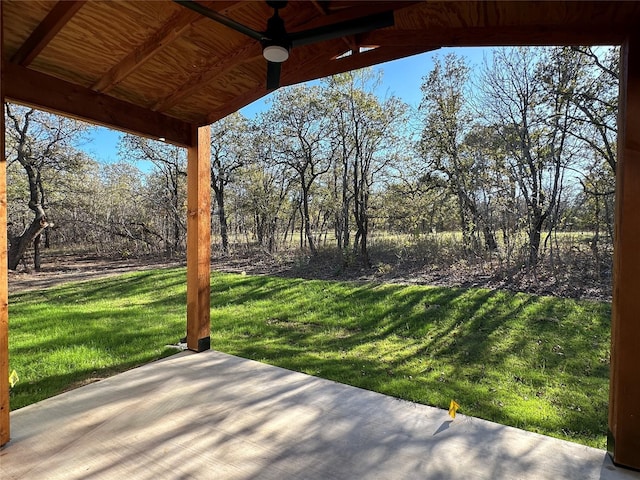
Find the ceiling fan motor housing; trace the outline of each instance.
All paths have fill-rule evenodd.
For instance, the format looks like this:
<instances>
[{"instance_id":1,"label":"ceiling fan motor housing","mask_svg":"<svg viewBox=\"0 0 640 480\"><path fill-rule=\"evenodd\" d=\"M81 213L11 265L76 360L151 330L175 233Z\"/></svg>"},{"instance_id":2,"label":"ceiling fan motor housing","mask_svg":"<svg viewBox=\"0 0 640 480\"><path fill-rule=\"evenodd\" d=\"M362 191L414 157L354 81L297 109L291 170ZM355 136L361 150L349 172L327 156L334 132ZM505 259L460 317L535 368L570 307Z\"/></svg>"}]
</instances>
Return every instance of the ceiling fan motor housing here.
<instances>
[{"instance_id":1,"label":"ceiling fan motor housing","mask_svg":"<svg viewBox=\"0 0 640 480\"><path fill-rule=\"evenodd\" d=\"M274 9L274 15L268 20L267 27L265 34L265 38L262 42L263 54L266 59L274 62L281 63L287 60L291 49L291 43L285 29L284 22L278 13L278 9L284 7L287 2L268 2Z\"/></svg>"}]
</instances>

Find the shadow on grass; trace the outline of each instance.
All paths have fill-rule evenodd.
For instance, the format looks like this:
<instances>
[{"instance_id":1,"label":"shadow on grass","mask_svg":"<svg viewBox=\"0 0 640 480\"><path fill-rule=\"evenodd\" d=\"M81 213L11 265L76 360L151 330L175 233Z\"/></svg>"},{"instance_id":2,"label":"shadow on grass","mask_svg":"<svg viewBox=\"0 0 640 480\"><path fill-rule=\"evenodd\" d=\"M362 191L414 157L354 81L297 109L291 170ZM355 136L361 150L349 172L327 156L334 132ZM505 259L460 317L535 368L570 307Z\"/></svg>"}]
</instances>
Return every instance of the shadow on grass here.
<instances>
[{"instance_id":1,"label":"shadow on grass","mask_svg":"<svg viewBox=\"0 0 640 480\"><path fill-rule=\"evenodd\" d=\"M453 397L457 399L467 414L600 447L604 446L608 392L609 305L478 289L460 289L368 284L363 285L323 281L292 282L270 277L245 277L220 279L213 289L212 345L215 349L402 398L445 408ZM270 309L262 309L262 303L269 301Z\"/></svg>"}]
</instances>

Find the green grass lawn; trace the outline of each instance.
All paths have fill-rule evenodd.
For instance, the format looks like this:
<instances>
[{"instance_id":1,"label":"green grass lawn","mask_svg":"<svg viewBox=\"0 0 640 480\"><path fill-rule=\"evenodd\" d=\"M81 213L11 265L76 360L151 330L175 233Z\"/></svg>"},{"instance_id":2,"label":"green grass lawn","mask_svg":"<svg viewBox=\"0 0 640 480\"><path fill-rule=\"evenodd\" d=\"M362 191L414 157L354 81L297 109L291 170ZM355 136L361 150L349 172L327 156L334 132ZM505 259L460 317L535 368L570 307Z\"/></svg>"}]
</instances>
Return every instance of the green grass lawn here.
<instances>
[{"instance_id":1,"label":"green grass lawn","mask_svg":"<svg viewBox=\"0 0 640 480\"><path fill-rule=\"evenodd\" d=\"M211 344L214 349L445 409L453 398L462 406L458 412L604 449L607 419L610 322L610 304L477 289L458 289L435 287L367 284L216 274L212 276ZM22 379L12 392L12 408L18 408L94 378L121 371L172 353L165 346L185 334L185 272L183 268L145 272L10 296L10 362Z\"/></svg>"}]
</instances>

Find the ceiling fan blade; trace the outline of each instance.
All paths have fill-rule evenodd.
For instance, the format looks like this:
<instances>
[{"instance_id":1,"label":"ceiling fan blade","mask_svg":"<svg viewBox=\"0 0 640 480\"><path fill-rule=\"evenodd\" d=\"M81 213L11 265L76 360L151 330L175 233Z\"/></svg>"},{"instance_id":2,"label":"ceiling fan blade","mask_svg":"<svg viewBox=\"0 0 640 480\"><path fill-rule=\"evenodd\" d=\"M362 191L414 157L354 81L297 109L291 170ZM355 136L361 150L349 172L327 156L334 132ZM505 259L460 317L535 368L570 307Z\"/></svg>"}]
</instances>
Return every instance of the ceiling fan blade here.
<instances>
[{"instance_id":1,"label":"ceiling fan blade","mask_svg":"<svg viewBox=\"0 0 640 480\"><path fill-rule=\"evenodd\" d=\"M291 33L288 36L293 47L307 45L319 42L356 34L369 32L381 28L389 27L394 25L394 16L392 11L389 11L341 22L303 31Z\"/></svg>"},{"instance_id":2,"label":"ceiling fan blade","mask_svg":"<svg viewBox=\"0 0 640 480\"><path fill-rule=\"evenodd\" d=\"M172 0L176 3L192 10L215 21L254 39L260 41L266 40L263 33L256 31L216 12L206 7L205 7L193 0Z\"/></svg>"},{"instance_id":3,"label":"ceiling fan blade","mask_svg":"<svg viewBox=\"0 0 640 480\"><path fill-rule=\"evenodd\" d=\"M273 62L267 62L267 83L266 87L268 91L277 89L280 85L281 63Z\"/></svg>"}]
</instances>

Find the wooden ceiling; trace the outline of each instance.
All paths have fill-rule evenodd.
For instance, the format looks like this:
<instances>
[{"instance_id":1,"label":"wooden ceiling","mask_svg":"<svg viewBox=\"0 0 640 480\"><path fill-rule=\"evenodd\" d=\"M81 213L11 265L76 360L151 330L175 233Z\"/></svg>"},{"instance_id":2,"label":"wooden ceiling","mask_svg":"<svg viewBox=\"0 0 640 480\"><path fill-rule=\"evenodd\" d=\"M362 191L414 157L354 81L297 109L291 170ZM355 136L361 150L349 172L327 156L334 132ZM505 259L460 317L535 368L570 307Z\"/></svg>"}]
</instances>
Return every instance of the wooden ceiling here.
<instances>
[{"instance_id":1,"label":"wooden ceiling","mask_svg":"<svg viewBox=\"0 0 640 480\"><path fill-rule=\"evenodd\" d=\"M266 95L266 65L259 42L169 0L100 1L2 0L3 78L7 100L31 104L103 124L185 145L191 141L191 127L209 124ZM448 46L615 44L622 42L626 34L640 31L640 2L616 1L584 2L430 1L424 2L292 1L279 12L289 33L385 11L394 11L395 26L366 33L295 48L282 68L281 85L289 85ZM253 29L264 30L273 10L263 1L199 1L200 3ZM360 53L361 47L376 47ZM338 58L349 50L353 54Z\"/></svg>"}]
</instances>

